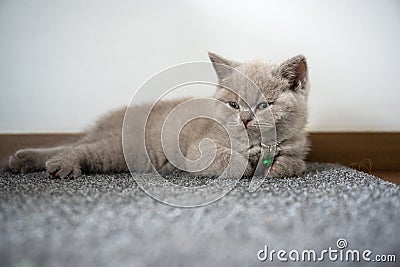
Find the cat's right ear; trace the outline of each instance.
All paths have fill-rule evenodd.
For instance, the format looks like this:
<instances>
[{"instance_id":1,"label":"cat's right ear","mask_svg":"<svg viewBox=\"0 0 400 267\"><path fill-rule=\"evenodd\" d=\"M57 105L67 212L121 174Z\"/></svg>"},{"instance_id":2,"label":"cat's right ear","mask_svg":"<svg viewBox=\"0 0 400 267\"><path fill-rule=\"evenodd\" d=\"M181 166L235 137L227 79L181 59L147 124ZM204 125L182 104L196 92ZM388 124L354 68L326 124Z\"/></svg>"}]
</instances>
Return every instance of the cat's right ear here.
<instances>
[{"instance_id":1,"label":"cat's right ear","mask_svg":"<svg viewBox=\"0 0 400 267\"><path fill-rule=\"evenodd\" d=\"M221 80L228 76L234 71L232 68L237 68L240 64L241 63L235 61L226 59L214 53L208 51L208 55L212 63L218 77Z\"/></svg>"}]
</instances>

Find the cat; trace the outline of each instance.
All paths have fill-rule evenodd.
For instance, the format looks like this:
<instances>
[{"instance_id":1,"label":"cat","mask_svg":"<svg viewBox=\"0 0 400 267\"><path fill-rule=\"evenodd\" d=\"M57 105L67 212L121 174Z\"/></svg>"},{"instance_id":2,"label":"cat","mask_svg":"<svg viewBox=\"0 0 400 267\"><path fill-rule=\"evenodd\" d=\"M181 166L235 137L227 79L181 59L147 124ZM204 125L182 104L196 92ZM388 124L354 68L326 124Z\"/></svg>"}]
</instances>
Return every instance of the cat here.
<instances>
[{"instance_id":1,"label":"cat","mask_svg":"<svg viewBox=\"0 0 400 267\"><path fill-rule=\"evenodd\" d=\"M263 145L260 140L260 134L263 130L263 118L272 113L275 124L276 136L276 148L272 166L264 173L269 177L284 177L300 175L305 169L305 158L309 150L309 144L305 128L307 121L307 102L309 90L308 71L306 59L302 54L291 58L278 65L273 65L258 61L247 62L243 63L225 58L210 52L209 56L219 80L219 84L213 98L225 104L224 109L217 112L218 116L229 125L241 125L235 128L238 134L247 133L248 141L235 150L231 146L222 127L210 120L198 119L185 126L180 134L179 144L182 154L193 161L200 157L202 152L205 155L216 153L214 161L205 168L194 171L195 175L218 176L225 169L231 156L237 159L237 163L227 176L250 176L254 174L258 162L262 153ZM51 176L63 178L77 178L83 173L102 173L134 171L145 172L154 169L161 173L171 173L177 171L177 167L166 158L161 141L161 128L167 114L178 106L192 98L177 99L160 101L154 106L148 120L142 115L144 110L148 109L150 104L144 104L130 108L131 114L137 114L129 121L131 137L123 148L122 131L126 108L115 110L105 115L76 142L51 148L31 148L19 150L9 158L8 169L16 173L26 173L46 170ZM250 91L238 79L239 73L246 75L261 91ZM199 142L206 137L212 139L215 143L206 143L199 152ZM135 126L146 124L148 130L144 134L143 127ZM194 109L203 109L202 104L193 105ZM237 88L237 92L229 91L229 87ZM129 159L124 157L124 152L129 153ZM246 96L247 104L242 100L242 96ZM238 170L244 166L244 173ZM147 140L144 147L143 140Z\"/></svg>"}]
</instances>

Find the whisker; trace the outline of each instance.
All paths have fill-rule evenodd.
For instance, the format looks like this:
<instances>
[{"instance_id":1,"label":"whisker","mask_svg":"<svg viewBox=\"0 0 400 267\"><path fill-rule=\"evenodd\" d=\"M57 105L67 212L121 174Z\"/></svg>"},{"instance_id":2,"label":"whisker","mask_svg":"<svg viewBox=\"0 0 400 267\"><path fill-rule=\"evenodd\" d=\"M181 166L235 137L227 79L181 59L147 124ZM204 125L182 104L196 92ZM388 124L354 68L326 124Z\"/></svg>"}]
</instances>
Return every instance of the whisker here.
<instances>
[{"instance_id":1,"label":"whisker","mask_svg":"<svg viewBox=\"0 0 400 267\"><path fill-rule=\"evenodd\" d=\"M260 123L258 124L254 124L252 125L259 126L273 126L273 124L269 123Z\"/></svg>"}]
</instances>

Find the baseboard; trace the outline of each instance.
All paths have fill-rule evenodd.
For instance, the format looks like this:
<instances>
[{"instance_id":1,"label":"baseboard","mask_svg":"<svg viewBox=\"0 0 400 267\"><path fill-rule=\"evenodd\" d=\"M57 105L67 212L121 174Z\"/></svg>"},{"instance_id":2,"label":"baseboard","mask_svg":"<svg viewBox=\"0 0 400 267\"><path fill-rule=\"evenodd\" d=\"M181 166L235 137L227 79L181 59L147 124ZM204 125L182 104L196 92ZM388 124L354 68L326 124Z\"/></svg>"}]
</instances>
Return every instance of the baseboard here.
<instances>
[{"instance_id":1,"label":"baseboard","mask_svg":"<svg viewBox=\"0 0 400 267\"><path fill-rule=\"evenodd\" d=\"M400 171L400 132L311 132L310 137L312 145L312 149L307 159L309 161L340 163L353 168L367 172L378 171ZM6 157L20 148L31 147L44 147L67 142L79 138L80 134L71 133L59 134L45 133L47 134L0 134L0 159Z\"/></svg>"},{"instance_id":2,"label":"baseboard","mask_svg":"<svg viewBox=\"0 0 400 267\"><path fill-rule=\"evenodd\" d=\"M369 172L377 170L384 171L400 171L400 132L311 132L310 137L312 144L312 150L308 157L308 161L331 162L336 162L363 171Z\"/></svg>"}]
</instances>

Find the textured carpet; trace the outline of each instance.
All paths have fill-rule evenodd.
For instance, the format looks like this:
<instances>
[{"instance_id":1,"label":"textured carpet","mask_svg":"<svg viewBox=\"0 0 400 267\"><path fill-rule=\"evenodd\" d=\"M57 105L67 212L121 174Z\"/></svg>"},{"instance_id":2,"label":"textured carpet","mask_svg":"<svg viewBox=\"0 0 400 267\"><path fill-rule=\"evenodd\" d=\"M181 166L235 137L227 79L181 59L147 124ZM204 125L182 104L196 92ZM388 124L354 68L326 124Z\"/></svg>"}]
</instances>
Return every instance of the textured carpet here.
<instances>
[{"instance_id":1,"label":"textured carpet","mask_svg":"<svg viewBox=\"0 0 400 267\"><path fill-rule=\"evenodd\" d=\"M345 238L348 244L347 249L372 250L374 254L395 254L399 264L400 258L400 187L367 174L338 165L308 163L308 171L303 176L281 179L267 179L255 193L248 193L249 180L241 180L236 188L219 201L200 208L176 208L157 202L141 191L130 174L106 175L89 175L73 180L50 179L45 173L18 175L7 173L0 174L0 266L6 266L178 266L271 266L277 264L279 260L260 262L256 254L267 245L269 249L278 249L292 250L337 248L337 238ZM352 265L355 263L333 262L326 259L321 263L299 262L305 266L315 266L323 264L335 266ZM382 266L394 266L395 264L386 263ZM357 266L367 264L361 261Z\"/></svg>"}]
</instances>

